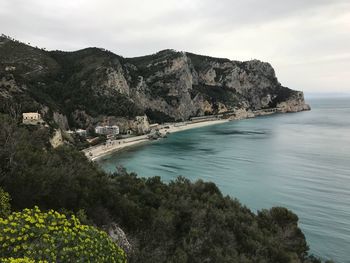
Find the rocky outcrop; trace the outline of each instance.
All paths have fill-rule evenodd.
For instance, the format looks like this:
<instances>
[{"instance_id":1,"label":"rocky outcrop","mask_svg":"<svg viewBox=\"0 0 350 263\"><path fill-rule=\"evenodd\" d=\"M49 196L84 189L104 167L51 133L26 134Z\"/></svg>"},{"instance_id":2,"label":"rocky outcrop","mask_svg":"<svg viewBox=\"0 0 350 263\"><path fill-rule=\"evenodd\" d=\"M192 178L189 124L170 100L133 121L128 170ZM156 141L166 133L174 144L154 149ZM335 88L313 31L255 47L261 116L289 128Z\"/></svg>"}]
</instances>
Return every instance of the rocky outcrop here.
<instances>
[{"instance_id":1,"label":"rocky outcrop","mask_svg":"<svg viewBox=\"0 0 350 263\"><path fill-rule=\"evenodd\" d=\"M61 130L59 129L55 130L55 131L53 135L50 139L50 143L53 148L56 148L64 144L64 142Z\"/></svg>"},{"instance_id":2,"label":"rocky outcrop","mask_svg":"<svg viewBox=\"0 0 350 263\"><path fill-rule=\"evenodd\" d=\"M124 232L117 224L113 223L105 227L105 228L108 234L111 238L119 247L123 249L125 253L126 253L129 257L132 252L132 247L127 238L125 233Z\"/></svg>"},{"instance_id":3,"label":"rocky outcrop","mask_svg":"<svg viewBox=\"0 0 350 263\"><path fill-rule=\"evenodd\" d=\"M242 109L237 109L235 110L233 116L232 114L231 119L238 120L249 118L251 118L255 117L255 115L252 111L248 111L244 108L240 108Z\"/></svg>"},{"instance_id":4,"label":"rocky outcrop","mask_svg":"<svg viewBox=\"0 0 350 263\"><path fill-rule=\"evenodd\" d=\"M105 69L106 78L105 79L100 85L104 86L106 90L106 91L111 90L115 90L122 94L129 95L130 92L129 87L126 80L124 76L124 72L122 70L120 64L116 69L111 67Z\"/></svg>"},{"instance_id":5,"label":"rocky outcrop","mask_svg":"<svg viewBox=\"0 0 350 263\"><path fill-rule=\"evenodd\" d=\"M13 93L16 93L21 92L21 89L18 87L16 82L12 74L4 74L0 79L0 97L7 98L11 98Z\"/></svg>"},{"instance_id":6,"label":"rocky outcrop","mask_svg":"<svg viewBox=\"0 0 350 263\"><path fill-rule=\"evenodd\" d=\"M149 132L150 130L149 121L148 123L148 118L145 114L144 116L136 116L135 121L134 120L130 126L130 129L136 132L136 134L145 134Z\"/></svg>"},{"instance_id":7,"label":"rocky outcrop","mask_svg":"<svg viewBox=\"0 0 350 263\"><path fill-rule=\"evenodd\" d=\"M279 112L293 112L306 111L311 109L309 105L305 103L304 98L303 92L297 92L295 93L285 101L281 102L277 104L277 108L281 111Z\"/></svg>"}]
</instances>

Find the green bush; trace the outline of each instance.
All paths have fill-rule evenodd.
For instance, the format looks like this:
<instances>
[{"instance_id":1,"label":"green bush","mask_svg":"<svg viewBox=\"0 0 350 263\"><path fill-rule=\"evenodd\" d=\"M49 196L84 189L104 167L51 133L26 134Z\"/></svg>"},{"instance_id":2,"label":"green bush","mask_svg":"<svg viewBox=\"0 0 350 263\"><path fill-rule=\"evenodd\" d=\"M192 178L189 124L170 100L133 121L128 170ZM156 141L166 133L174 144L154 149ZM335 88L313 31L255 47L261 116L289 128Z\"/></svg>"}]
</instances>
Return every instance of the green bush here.
<instances>
[{"instance_id":1,"label":"green bush","mask_svg":"<svg viewBox=\"0 0 350 263\"><path fill-rule=\"evenodd\" d=\"M0 187L0 217L5 217L9 215L11 211L10 200L10 195L6 192Z\"/></svg>"},{"instance_id":2,"label":"green bush","mask_svg":"<svg viewBox=\"0 0 350 263\"><path fill-rule=\"evenodd\" d=\"M4 219L0 217L0 258L16 257L21 258L26 258L51 262L114 262L126 262L126 257L122 249L117 246L107 235L106 233L91 226L81 225L80 222L74 215L70 218L66 218L66 216L52 210L48 212L41 212L39 208L35 207L34 209L25 209L21 212L15 212ZM31 261L21 261L25 263Z\"/></svg>"},{"instance_id":3,"label":"green bush","mask_svg":"<svg viewBox=\"0 0 350 263\"><path fill-rule=\"evenodd\" d=\"M48 263L47 261L43 261L43 260L36 261L32 259L26 257L24 258L16 258L10 257L12 258L4 258L0 259L3 260L0 262L5 263Z\"/></svg>"}]
</instances>

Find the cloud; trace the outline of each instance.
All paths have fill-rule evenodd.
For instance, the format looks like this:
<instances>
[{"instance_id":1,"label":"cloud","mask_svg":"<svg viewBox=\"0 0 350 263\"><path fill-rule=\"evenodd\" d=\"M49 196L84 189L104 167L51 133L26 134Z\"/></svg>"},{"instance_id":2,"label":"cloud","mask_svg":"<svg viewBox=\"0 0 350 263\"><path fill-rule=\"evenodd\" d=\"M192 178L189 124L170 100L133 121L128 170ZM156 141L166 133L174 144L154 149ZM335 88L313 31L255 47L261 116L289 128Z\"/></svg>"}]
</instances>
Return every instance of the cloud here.
<instances>
[{"instance_id":1,"label":"cloud","mask_svg":"<svg viewBox=\"0 0 350 263\"><path fill-rule=\"evenodd\" d=\"M22 41L50 49L74 50L91 46L103 47L126 57L149 54L168 48L215 56L227 57L231 59L245 60L256 58L270 62L274 66L282 84L307 91L350 91L350 76L346 72L345 67L350 68L350 3L346 0L280 0L222 0L218 1L210 0L150 0L146 1L136 0L73 0L50 1L44 0L1 0L0 5L0 32L10 35Z\"/></svg>"}]
</instances>

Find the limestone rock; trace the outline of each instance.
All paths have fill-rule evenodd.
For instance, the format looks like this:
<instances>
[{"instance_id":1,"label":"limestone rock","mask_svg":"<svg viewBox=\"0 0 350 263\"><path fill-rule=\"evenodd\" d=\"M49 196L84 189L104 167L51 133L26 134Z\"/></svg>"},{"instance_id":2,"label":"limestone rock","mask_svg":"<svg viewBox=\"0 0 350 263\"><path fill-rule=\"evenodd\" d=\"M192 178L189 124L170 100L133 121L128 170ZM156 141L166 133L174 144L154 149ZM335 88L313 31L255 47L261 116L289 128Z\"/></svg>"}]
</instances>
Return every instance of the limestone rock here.
<instances>
[{"instance_id":1,"label":"limestone rock","mask_svg":"<svg viewBox=\"0 0 350 263\"><path fill-rule=\"evenodd\" d=\"M116 244L123 249L126 254L129 255L132 253L132 247L127 238L125 233L124 232L116 223L112 223L107 227L106 228L107 233Z\"/></svg>"},{"instance_id":2,"label":"limestone rock","mask_svg":"<svg viewBox=\"0 0 350 263\"><path fill-rule=\"evenodd\" d=\"M50 143L53 148L56 148L64 144L62 133L60 129L56 129L58 130L55 130L53 137L50 139Z\"/></svg>"},{"instance_id":3,"label":"limestone rock","mask_svg":"<svg viewBox=\"0 0 350 263\"><path fill-rule=\"evenodd\" d=\"M149 121L148 123L148 118L145 114L144 116L136 116L135 120L133 121L131 121L129 128L130 129L136 133L136 134L140 135L148 133L150 130Z\"/></svg>"},{"instance_id":4,"label":"limestone rock","mask_svg":"<svg viewBox=\"0 0 350 263\"><path fill-rule=\"evenodd\" d=\"M101 85L103 85L107 88L105 89L114 89L123 94L129 95L130 91L129 92L129 87L126 80L124 76L124 72L119 68L116 70L113 68L107 68L106 70L106 74L107 76L105 82Z\"/></svg>"},{"instance_id":5,"label":"limestone rock","mask_svg":"<svg viewBox=\"0 0 350 263\"><path fill-rule=\"evenodd\" d=\"M287 100L277 104L277 108L279 108L281 112L293 112L306 111L311 109L309 105L305 103L304 98L303 92L298 92L291 97Z\"/></svg>"}]
</instances>

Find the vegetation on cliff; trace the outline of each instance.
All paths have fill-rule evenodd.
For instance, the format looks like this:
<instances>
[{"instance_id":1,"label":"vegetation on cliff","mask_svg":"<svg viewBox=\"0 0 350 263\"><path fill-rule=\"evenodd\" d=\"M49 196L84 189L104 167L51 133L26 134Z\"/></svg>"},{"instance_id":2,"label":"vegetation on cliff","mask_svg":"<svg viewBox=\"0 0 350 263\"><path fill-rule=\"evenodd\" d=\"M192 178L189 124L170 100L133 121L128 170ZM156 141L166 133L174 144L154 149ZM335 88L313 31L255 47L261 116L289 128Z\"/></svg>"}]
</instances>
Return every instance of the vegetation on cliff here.
<instances>
[{"instance_id":1,"label":"vegetation on cliff","mask_svg":"<svg viewBox=\"0 0 350 263\"><path fill-rule=\"evenodd\" d=\"M100 227L115 222L125 231L134 248L129 258L130 262L281 262L318 262L318 260L308 256L308 247L303 234L298 227L298 217L289 210L279 207L260 211L256 214L240 204L238 200L223 195L215 184L201 181L194 182L181 178L167 184L163 183L159 177L140 178L121 169L112 174L106 174L95 164L90 162L74 148L66 146L53 149L49 146L46 127L33 127L29 128L19 125L14 119L0 114L0 186L10 194L12 207L16 211L37 206L43 211L55 210L60 212L60 219L53 217L45 229L56 220L64 220L62 213L68 216L73 213L80 214L84 224ZM28 213L37 214L39 218L51 212L42 212L36 209L13 213L12 218L25 219ZM12 256L7 251L5 256ZM20 257L28 255L23 252ZM38 231L35 227L30 231Z\"/></svg>"},{"instance_id":2,"label":"vegetation on cliff","mask_svg":"<svg viewBox=\"0 0 350 263\"><path fill-rule=\"evenodd\" d=\"M278 81L271 65L257 60L241 62L168 50L164 50L152 55L133 58L124 58L104 49L96 48L88 48L74 52L48 51L36 48L2 36L0 40L0 104L16 103L21 106L21 111L39 111L49 121L53 119L53 111L66 116L71 128L86 128L101 117L108 116L131 118L148 113L151 121L160 122L171 120L186 120L193 116L218 113L221 105L227 111L236 109L257 110L273 107L297 97L298 99L294 104L301 106L305 105L302 93L283 87ZM9 113L5 106L0 111ZM305 109L299 106L299 110Z\"/></svg>"}]
</instances>

